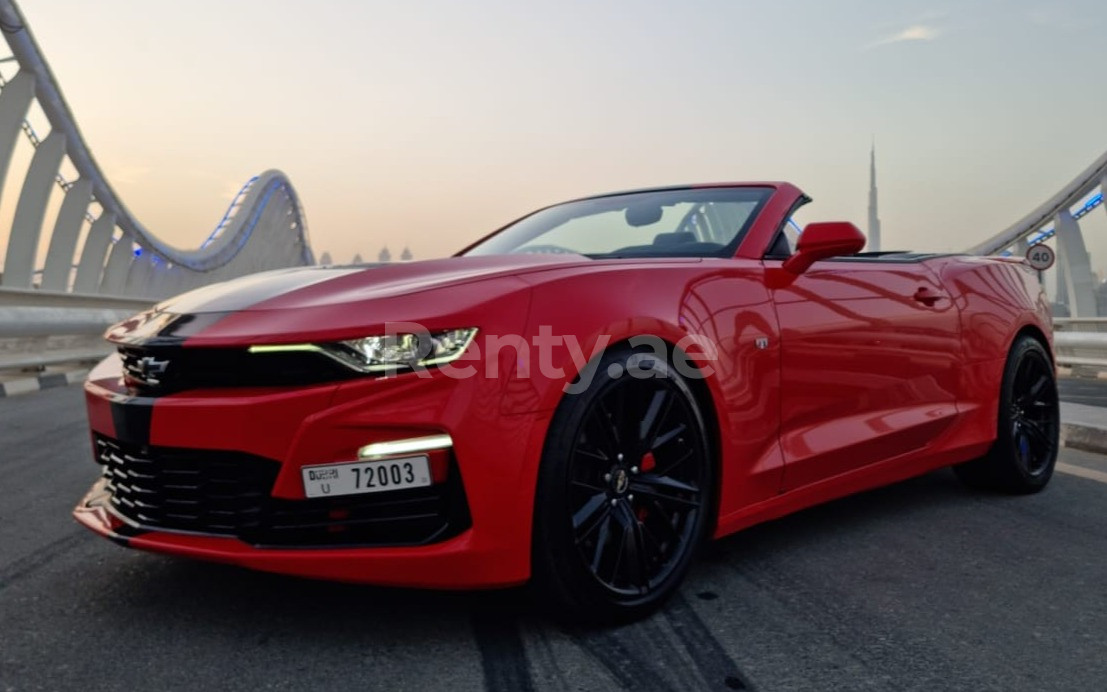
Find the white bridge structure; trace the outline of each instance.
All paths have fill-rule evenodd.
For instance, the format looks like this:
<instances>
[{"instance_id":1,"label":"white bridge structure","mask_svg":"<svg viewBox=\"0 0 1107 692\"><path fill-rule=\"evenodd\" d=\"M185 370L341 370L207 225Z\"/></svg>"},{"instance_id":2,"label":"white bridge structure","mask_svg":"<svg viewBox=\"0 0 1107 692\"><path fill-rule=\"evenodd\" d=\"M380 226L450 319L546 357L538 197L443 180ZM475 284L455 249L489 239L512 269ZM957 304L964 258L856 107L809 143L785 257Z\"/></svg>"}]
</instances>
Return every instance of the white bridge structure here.
<instances>
[{"instance_id":1,"label":"white bridge structure","mask_svg":"<svg viewBox=\"0 0 1107 692\"><path fill-rule=\"evenodd\" d=\"M39 366L99 355L105 350L98 337L105 325L167 297L202 285L268 269L315 264L300 203L290 182L280 171L270 170L248 179L210 235L195 249L176 248L158 237L131 214L97 164L30 29L14 1L0 0L0 30L11 55L3 56L0 44L0 204L5 191L14 192L15 184L6 186L20 139L29 142L34 150L23 176L5 246L0 244L4 260L0 272L0 368ZM34 103L46 120L47 131L39 131L27 117ZM51 205L51 194L60 189L61 203Z\"/></svg>"},{"instance_id":2,"label":"white bridge structure","mask_svg":"<svg viewBox=\"0 0 1107 692\"><path fill-rule=\"evenodd\" d=\"M1010 227L968 250L972 254L1024 254L1029 247L1052 239L1056 243L1057 263L1057 287L1054 303L1065 306L1069 317L1083 319L1098 318L1096 295L1099 282L1093 271L1079 221L1104 205L1103 197L1107 187L1107 152L1056 194Z\"/></svg>"}]
</instances>

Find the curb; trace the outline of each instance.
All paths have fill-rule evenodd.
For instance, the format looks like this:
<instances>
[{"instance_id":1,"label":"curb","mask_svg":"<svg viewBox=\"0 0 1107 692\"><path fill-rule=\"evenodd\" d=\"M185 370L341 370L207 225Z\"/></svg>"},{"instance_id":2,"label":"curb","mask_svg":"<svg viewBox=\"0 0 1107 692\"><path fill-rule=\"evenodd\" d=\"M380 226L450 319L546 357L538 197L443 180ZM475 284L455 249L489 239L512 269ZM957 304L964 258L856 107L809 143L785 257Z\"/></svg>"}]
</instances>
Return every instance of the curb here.
<instances>
[{"instance_id":1,"label":"curb","mask_svg":"<svg viewBox=\"0 0 1107 692\"><path fill-rule=\"evenodd\" d=\"M0 383L0 398L35 392L47 389L67 386L82 381L87 375L89 370L85 369L67 372L44 374L33 377L11 380Z\"/></svg>"},{"instance_id":2,"label":"curb","mask_svg":"<svg viewBox=\"0 0 1107 692\"><path fill-rule=\"evenodd\" d=\"M1107 454L1107 428L1076 423L1068 423L1062 422L1060 434L1062 446L1069 448L1101 454Z\"/></svg>"},{"instance_id":3,"label":"curb","mask_svg":"<svg viewBox=\"0 0 1107 692\"><path fill-rule=\"evenodd\" d=\"M1061 423L1060 438L1062 446L1107 455L1107 408L1067 402L1061 402Z\"/></svg>"}]
</instances>

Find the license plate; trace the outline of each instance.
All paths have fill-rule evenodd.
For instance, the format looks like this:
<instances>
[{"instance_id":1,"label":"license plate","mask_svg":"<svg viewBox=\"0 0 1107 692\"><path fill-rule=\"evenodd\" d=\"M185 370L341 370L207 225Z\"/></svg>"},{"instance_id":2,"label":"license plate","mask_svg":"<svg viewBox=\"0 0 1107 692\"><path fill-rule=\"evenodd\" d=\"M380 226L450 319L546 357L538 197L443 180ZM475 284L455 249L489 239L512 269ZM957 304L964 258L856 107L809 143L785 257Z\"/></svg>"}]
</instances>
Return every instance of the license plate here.
<instances>
[{"instance_id":1,"label":"license plate","mask_svg":"<svg viewBox=\"0 0 1107 692\"><path fill-rule=\"evenodd\" d=\"M382 492L429 486L432 482L427 456L417 456L379 461L346 463L310 466L302 468L302 476L305 494L309 498L329 496L336 496Z\"/></svg>"}]
</instances>

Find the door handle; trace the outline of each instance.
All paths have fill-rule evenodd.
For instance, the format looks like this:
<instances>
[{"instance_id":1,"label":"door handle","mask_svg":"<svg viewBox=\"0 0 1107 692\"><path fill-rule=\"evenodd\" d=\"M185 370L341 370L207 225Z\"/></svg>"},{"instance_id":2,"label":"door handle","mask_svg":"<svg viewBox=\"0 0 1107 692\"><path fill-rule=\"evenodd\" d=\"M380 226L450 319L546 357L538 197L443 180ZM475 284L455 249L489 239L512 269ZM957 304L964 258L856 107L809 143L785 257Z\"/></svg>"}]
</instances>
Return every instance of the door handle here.
<instances>
[{"instance_id":1,"label":"door handle","mask_svg":"<svg viewBox=\"0 0 1107 692\"><path fill-rule=\"evenodd\" d=\"M919 288L913 295L913 299L918 302L922 303L930 308L938 301L947 297L947 296L924 286Z\"/></svg>"}]
</instances>

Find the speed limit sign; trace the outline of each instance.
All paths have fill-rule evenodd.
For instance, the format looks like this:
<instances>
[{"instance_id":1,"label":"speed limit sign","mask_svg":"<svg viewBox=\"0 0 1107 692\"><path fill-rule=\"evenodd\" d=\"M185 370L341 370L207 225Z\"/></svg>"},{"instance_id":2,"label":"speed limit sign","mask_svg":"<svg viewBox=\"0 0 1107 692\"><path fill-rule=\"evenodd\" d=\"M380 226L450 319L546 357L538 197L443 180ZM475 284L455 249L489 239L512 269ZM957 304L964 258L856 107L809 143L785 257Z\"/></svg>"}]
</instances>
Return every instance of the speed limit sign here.
<instances>
[{"instance_id":1,"label":"speed limit sign","mask_svg":"<svg viewBox=\"0 0 1107 692\"><path fill-rule=\"evenodd\" d=\"M1026 255L1026 259L1032 268L1039 271L1044 271L1053 266L1056 256L1052 248L1043 244L1037 244L1028 248Z\"/></svg>"}]
</instances>

